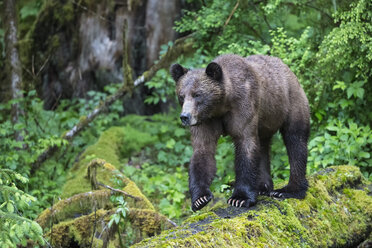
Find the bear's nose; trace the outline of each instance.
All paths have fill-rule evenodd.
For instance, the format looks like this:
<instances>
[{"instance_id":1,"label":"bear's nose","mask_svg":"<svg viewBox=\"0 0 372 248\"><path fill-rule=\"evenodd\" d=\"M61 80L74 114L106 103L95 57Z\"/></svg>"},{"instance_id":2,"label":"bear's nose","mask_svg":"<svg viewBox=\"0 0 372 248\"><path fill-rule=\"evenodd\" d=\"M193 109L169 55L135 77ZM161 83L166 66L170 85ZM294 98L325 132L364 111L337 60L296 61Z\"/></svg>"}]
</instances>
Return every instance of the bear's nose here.
<instances>
[{"instance_id":1,"label":"bear's nose","mask_svg":"<svg viewBox=\"0 0 372 248\"><path fill-rule=\"evenodd\" d=\"M186 126L190 125L191 114L189 113L181 113L180 118L182 122L183 125Z\"/></svg>"}]
</instances>

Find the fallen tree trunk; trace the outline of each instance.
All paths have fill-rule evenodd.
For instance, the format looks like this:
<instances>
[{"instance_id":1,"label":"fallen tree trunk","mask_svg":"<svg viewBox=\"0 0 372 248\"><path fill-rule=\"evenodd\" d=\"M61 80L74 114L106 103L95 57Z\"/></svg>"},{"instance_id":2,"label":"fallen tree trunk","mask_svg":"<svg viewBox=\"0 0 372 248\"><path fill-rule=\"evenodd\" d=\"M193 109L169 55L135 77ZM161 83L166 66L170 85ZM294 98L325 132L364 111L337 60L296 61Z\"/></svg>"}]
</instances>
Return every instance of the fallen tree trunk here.
<instances>
[{"instance_id":1,"label":"fallen tree trunk","mask_svg":"<svg viewBox=\"0 0 372 248\"><path fill-rule=\"evenodd\" d=\"M310 188L304 200L293 199L277 200L260 195L258 204L250 208L240 208L228 207L225 202L217 203L210 211L204 210L199 214L186 220L183 225L175 229L165 231L161 234L138 243L133 247L356 247L371 244L372 240L367 241L372 229L372 207L371 182L366 181L362 176L358 167L350 166L334 166L309 177Z\"/></svg>"},{"instance_id":2,"label":"fallen tree trunk","mask_svg":"<svg viewBox=\"0 0 372 248\"><path fill-rule=\"evenodd\" d=\"M52 247L120 247L120 240L128 244L158 233L165 228L171 228L177 225L157 211L150 201L141 191L136 184L119 171L120 165L120 156L129 157L130 152L118 149L126 144L136 142L136 152L155 141L149 134L143 133L130 127L112 127L103 133L96 143L88 147L79 158L74 167L70 169L69 177L62 190L61 199L51 207L46 209L38 216L37 221L43 229L45 236ZM109 199L114 194L123 194L125 191L125 201L127 205L126 218L120 221L125 225L125 231L118 233L116 224L109 227L110 218L117 210L117 205ZM109 187L109 189L100 189L100 183ZM113 191L114 187L120 191ZM93 153L96 158L92 159Z\"/></svg>"},{"instance_id":3,"label":"fallen tree trunk","mask_svg":"<svg viewBox=\"0 0 372 248\"><path fill-rule=\"evenodd\" d=\"M108 107L117 100L123 97L128 93L132 92L133 88L138 86L144 83L149 80L161 69L169 67L172 62L179 56L182 54L187 54L193 51L193 39L191 35L176 40L173 46L169 48L167 52L163 55L157 63L153 65L150 69L146 71L132 83L133 82L128 82L119 89L114 94L110 96L103 102L98 106L84 118L81 118L77 124L73 128L62 135L62 138L70 141L86 127L100 114ZM47 148L43 153L39 155L37 159L32 165L31 174L32 174L39 168L41 164L54 154L59 148L55 145ZM125 69L129 67L129 65L124 65ZM124 63L127 60L123 60ZM126 78L130 78L127 75Z\"/></svg>"}]
</instances>

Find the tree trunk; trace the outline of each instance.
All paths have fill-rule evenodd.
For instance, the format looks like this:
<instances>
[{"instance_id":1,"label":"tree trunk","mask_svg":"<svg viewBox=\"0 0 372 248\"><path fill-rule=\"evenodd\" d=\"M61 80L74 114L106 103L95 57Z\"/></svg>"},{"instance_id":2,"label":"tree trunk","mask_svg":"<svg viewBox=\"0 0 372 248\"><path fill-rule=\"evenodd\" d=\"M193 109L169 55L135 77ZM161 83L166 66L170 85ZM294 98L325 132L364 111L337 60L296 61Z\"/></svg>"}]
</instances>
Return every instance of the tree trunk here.
<instances>
[{"instance_id":1,"label":"tree trunk","mask_svg":"<svg viewBox=\"0 0 372 248\"><path fill-rule=\"evenodd\" d=\"M7 65L8 79L10 83L11 96L13 100L16 100L23 97L22 92L22 70L17 45L18 41L17 34L17 22L15 0L5 0L4 3L5 14L4 15L4 26L6 30L5 35L5 41L6 61ZM12 106L12 120L13 124L17 123L19 119L19 116L23 114L22 110L20 107L19 103L15 102ZM15 132L15 139L18 141L24 140L20 132Z\"/></svg>"},{"instance_id":2,"label":"tree trunk","mask_svg":"<svg viewBox=\"0 0 372 248\"><path fill-rule=\"evenodd\" d=\"M147 49L146 56L147 57L146 61L147 67L152 66L159 57L159 53L161 49L161 45L167 44L170 40L174 40L176 36L176 33L173 28L175 19L176 20L179 15L180 11L180 3L177 1L169 1L147 0L146 17L146 45Z\"/></svg>"},{"instance_id":3,"label":"tree trunk","mask_svg":"<svg viewBox=\"0 0 372 248\"><path fill-rule=\"evenodd\" d=\"M39 95L43 100L45 109L53 109L58 105L60 100L87 96L86 93L91 90L101 91L107 84L124 82L122 62L125 58L133 69L133 77L137 78L147 69L154 65L154 60L158 60L160 46L175 38L172 28L175 18L180 15L180 0L173 1L131 0L120 1L108 0L99 3L95 1L81 0L82 1L73 0L69 1L46 1L41 10L35 22L24 41L26 45L22 47L22 61L28 73L24 74L26 81L32 81ZM125 102L125 112L142 114L151 112L143 101L148 93L144 86L136 90L131 98ZM125 20L127 20L127 34L126 41L123 41L123 28ZM129 49L125 52L122 45L126 42ZM152 56L146 56L149 51Z\"/></svg>"}]
</instances>

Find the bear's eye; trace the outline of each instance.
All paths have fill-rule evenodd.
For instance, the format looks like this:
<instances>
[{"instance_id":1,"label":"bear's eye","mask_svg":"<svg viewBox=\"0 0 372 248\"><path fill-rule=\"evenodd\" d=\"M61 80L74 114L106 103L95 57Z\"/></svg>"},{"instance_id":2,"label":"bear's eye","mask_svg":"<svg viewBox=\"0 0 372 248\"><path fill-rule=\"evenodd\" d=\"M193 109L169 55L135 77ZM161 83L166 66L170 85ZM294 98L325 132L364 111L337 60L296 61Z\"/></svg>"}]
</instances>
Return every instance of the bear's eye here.
<instances>
[{"instance_id":1,"label":"bear's eye","mask_svg":"<svg viewBox=\"0 0 372 248\"><path fill-rule=\"evenodd\" d=\"M184 96L179 96L179 101L181 105L183 104L184 100Z\"/></svg>"},{"instance_id":2,"label":"bear's eye","mask_svg":"<svg viewBox=\"0 0 372 248\"><path fill-rule=\"evenodd\" d=\"M194 98L198 98L202 95L199 93L193 93L192 96Z\"/></svg>"}]
</instances>

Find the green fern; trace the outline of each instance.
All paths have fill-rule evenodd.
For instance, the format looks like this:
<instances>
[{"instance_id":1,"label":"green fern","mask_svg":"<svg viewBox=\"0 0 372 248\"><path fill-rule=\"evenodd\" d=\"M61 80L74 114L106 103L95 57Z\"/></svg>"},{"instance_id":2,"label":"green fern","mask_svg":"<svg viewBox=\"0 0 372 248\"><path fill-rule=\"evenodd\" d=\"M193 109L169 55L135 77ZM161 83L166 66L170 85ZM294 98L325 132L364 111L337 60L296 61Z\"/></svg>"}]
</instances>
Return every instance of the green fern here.
<instances>
[{"instance_id":1,"label":"green fern","mask_svg":"<svg viewBox=\"0 0 372 248\"><path fill-rule=\"evenodd\" d=\"M17 247L20 243L23 247L26 245L28 240L32 240L36 246L37 243L43 245L44 241L42 236L43 234L41 227L36 222L22 216L22 212L28 208L32 202L36 201L36 198L30 195L25 193L17 187L16 183L27 183L28 179L17 172L7 169L0 169L0 241L0 247Z\"/></svg>"}]
</instances>

